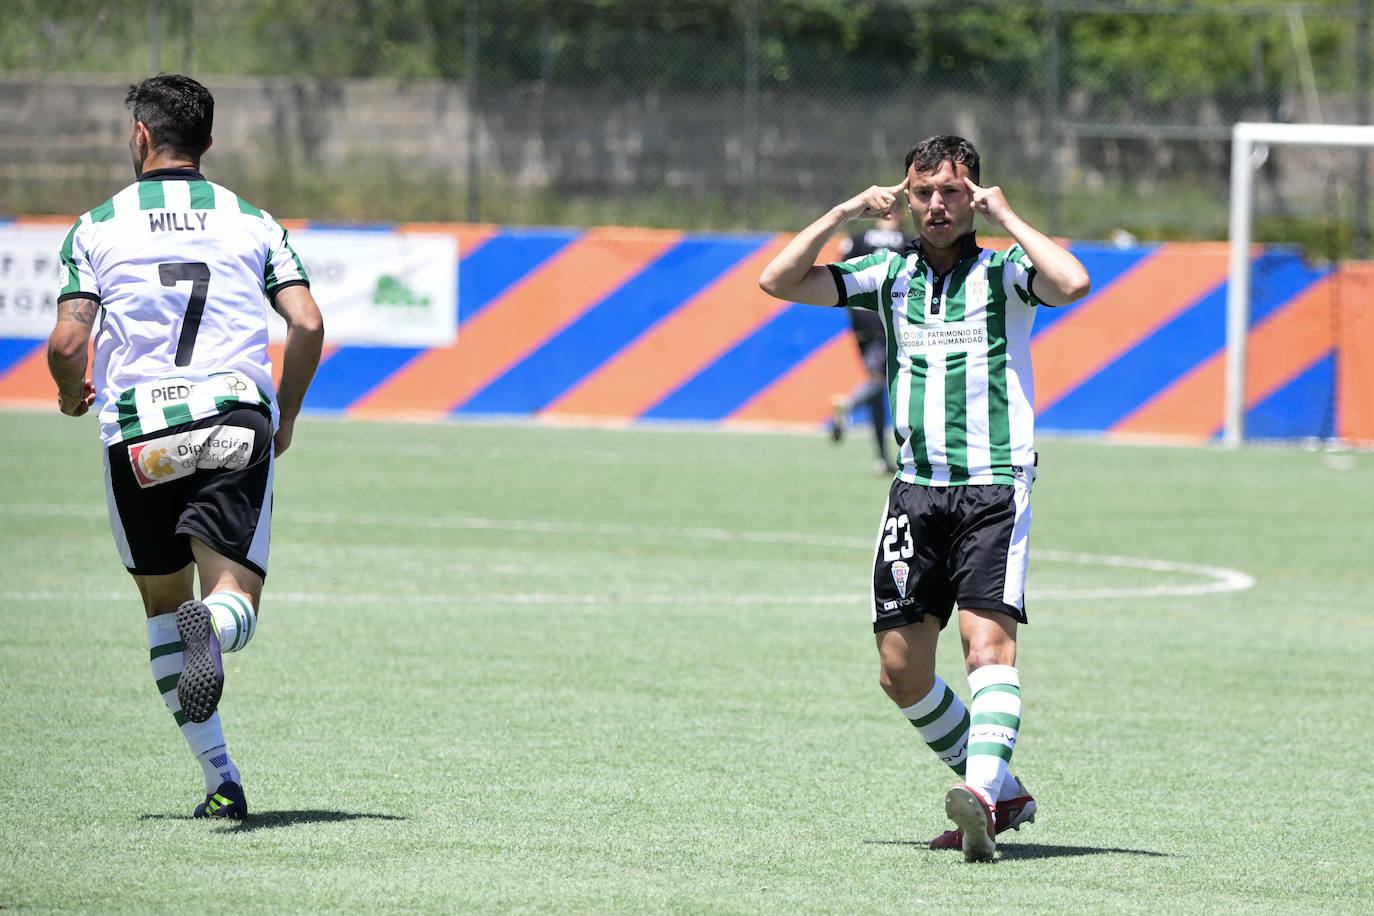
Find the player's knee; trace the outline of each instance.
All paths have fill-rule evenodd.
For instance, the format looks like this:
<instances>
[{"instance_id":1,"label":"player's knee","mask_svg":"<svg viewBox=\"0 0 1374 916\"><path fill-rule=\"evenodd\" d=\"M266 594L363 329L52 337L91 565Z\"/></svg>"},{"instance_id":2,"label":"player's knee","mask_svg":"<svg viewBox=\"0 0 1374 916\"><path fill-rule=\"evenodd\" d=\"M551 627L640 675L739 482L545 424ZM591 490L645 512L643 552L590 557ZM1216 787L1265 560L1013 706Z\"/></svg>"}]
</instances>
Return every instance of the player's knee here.
<instances>
[{"instance_id":1,"label":"player's knee","mask_svg":"<svg viewBox=\"0 0 1374 916\"><path fill-rule=\"evenodd\" d=\"M884 658L880 666L879 685L892 700L903 706L911 705L926 695L934 685L934 671L925 671L921 666L912 664L908 659L893 660Z\"/></svg>"},{"instance_id":2,"label":"player's knee","mask_svg":"<svg viewBox=\"0 0 1374 916\"><path fill-rule=\"evenodd\" d=\"M966 672L971 673L982 666L994 665L1015 666L1015 647L1014 643L1009 645L992 645L970 646L966 654Z\"/></svg>"},{"instance_id":3,"label":"player's knee","mask_svg":"<svg viewBox=\"0 0 1374 916\"><path fill-rule=\"evenodd\" d=\"M879 685L884 692L891 696L893 693L896 683L889 668L885 665L881 665L878 679Z\"/></svg>"}]
</instances>

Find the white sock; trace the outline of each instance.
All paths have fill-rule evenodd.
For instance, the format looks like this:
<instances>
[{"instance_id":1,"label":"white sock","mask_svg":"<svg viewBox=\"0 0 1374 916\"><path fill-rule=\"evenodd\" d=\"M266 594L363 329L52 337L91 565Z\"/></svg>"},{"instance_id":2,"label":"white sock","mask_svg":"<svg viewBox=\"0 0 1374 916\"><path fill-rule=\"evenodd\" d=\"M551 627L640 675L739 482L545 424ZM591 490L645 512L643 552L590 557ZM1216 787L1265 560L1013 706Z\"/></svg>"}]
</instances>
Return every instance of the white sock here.
<instances>
[{"instance_id":1,"label":"white sock","mask_svg":"<svg viewBox=\"0 0 1374 916\"><path fill-rule=\"evenodd\" d=\"M1019 797L1025 794L1024 789L1014 775L1008 773L1002 781L999 794L996 800L999 803Z\"/></svg>"},{"instance_id":2,"label":"white sock","mask_svg":"<svg viewBox=\"0 0 1374 916\"><path fill-rule=\"evenodd\" d=\"M201 602L208 608L223 652L239 651L248 644L256 630L256 615L251 602L246 596L230 591L218 591L204 597Z\"/></svg>"},{"instance_id":3,"label":"white sock","mask_svg":"<svg viewBox=\"0 0 1374 916\"><path fill-rule=\"evenodd\" d=\"M901 710L935 754L960 777L964 776L969 727L969 714L964 704L948 685L937 675L931 691L916 703Z\"/></svg>"},{"instance_id":4,"label":"white sock","mask_svg":"<svg viewBox=\"0 0 1374 916\"><path fill-rule=\"evenodd\" d=\"M203 723L192 723L182 711L177 696L177 683L182 672L184 655L175 620L175 613L168 613L147 619L152 672L165 704L173 716L192 753L202 765L207 785L207 792L213 792L222 781L239 781L237 768L228 759L219 712ZM223 757L226 766L209 767L206 761ZM233 780L217 779L220 769L233 772Z\"/></svg>"},{"instance_id":5,"label":"white sock","mask_svg":"<svg viewBox=\"0 0 1374 916\"><path fill-rule=\"evenodd\" d=\"M206 781L207 793L213 793L223 782L233 782L241 784L241 776L238 769L229 756L226 748L222 745L197 755L197 760L201 764Z\"/></svg>"},{"instance_id":6,"label":"white sock","mask_svg":"<svg viewBox=\"0 0 1374 916\"><path fill-rule=\"evenodd\" d=\"M1015 667L1002 665L987 665L974 670L968 677L972 698L970 705L970 725L965 781L991 805L999 798L1020 727L1022 708L1018 673Z\"/></svg>"}]
</instances>

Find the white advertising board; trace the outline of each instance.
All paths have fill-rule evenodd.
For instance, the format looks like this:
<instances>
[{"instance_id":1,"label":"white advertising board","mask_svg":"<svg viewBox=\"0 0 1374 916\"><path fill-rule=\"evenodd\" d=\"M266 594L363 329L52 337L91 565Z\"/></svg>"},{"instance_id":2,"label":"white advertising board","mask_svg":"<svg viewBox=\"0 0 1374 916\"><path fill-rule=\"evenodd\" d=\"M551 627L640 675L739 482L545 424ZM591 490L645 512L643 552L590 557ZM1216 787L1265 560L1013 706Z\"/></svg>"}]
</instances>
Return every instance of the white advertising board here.
<instances>
[{"instance_id":1,"label":"white advertising board","mask_svg":"<svg viewBox=\"0 0 1374 916\"><path fill-rule=\"evenodd\" d=\"M457 246L453 236L381 230L303 229L289 232L289 241L306 267L312 290L324 316L327 344L426 347L448 346L457 338ZM274 312L270 318L273 339L284 339L285 325Z\"/></svg>"},{"instance_id":2,"label":"white advertising board","mask_svg":"<svg viewBox=\"0 0 1374 916\"><path fill-rule=\"evenodd\" d=\"M0 337L47 339L54 326L56 293L60 286L58 254L68 228L54 225L20 225L2 224L0 228Z\"/></svg>"},{"instance_id":3,"label":"white advertising board","mask_svg":"<svg viewBox=\"0 0 1374 916\"><path fill-rule=\"evenodd\" d=\"M453 236L385 230L307 229L291 230L288 237L310 275L312 291L325 317L328 344L423 347L447 346L457 338L457 245ZM55 298L60 284L58 255L67 227L35 224L0 224L0 337L44 339L51 332L56 315ZM285 324L269 309L272 339L284 339Z\"/></svg>"}]
</instances>

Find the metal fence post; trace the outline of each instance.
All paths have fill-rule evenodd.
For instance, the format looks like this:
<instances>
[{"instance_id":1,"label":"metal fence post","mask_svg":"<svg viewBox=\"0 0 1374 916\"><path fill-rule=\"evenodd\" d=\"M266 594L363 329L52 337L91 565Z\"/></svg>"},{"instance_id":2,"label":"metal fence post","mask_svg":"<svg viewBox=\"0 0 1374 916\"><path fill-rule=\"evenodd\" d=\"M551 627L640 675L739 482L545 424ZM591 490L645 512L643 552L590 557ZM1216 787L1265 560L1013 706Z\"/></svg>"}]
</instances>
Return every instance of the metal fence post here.
<instances>
[{"instance_id":1,"label":"metal fence post","mask_svg":"<svg viewBox=\"0 0 1374 916\"><path fill-rule=\"evenodd\" d=\"M1046 224L1048 235L1059 234L1062 190L1062 173L1060 161L1060 149L1063 133L1060 122L1061 47L1059 9L1059 0L1045 0L1046 6L1048 39L1045 88L1045 174L1047 178L1046 205L1047 209Z\"/></svg>"},{"instance_id":2,"label":"metal fence post","mask_svg":"<svg viewBox=\"0 0 1374 916\"><path fill-rule=\"evenodd\" d=\"M745 156L746 210L745 219L746 227L752 229L758 225L760 131L759 124L760 111L759 92L759 45L760 37L759 14L759 0L746 0L744 96L745 118Z\"/></svg>"},{"instance_id":3,"label":"metal fence post","mask_svg":"<svg viewBox=\"0 0 1374 916\"><path fill-rule=\"evenodd\" d=\"M148 0L147 13L149 64L149 74L155 74L160 72L160 5L159 0Z\"/></svg>"},{"instance_id":4,"label":"metal fence post","mask_svg":"<svg viewBox=\"0 0 1374 916\"><path fill-rule=\"evenodd\" d=\"M467 0L466 11L466 38L464 76L465 80L465 96L468 120L467 127L466 197L465 218L469 223L479 221L480 199L480 166L478 152L480 137L478 120L479 88L479 0Z\"/></svg>"},{"instance_id":5,"label":"metal fence post","mask_svg":"<svg viewBox=\"0 0 1374 916\"><path fill-rule=\"evenodd\" d=\"M1371 5L1370 0L1359 0L1356 34L1356 81L1357 109L1360 124L1371 125L1370 46L1370 23ZM1367 149L1361 149L1357 158L1357 173L1356 178L1353 250L1355 258L1362 259L1368 257L1370 232L1368 198L1370 190L1369 179L1370 157Z\"/></svg>"},{"instance_id":6,"label":"metal fence post","mask_svg":"<svg viewBox=\"0 0 1374 916\"><path fill-rule=\"evenodd\" d=\"M182 74L190 76L192 69L193 43L193 0L183 0L182 33L183 43L182 66L181 70Z\"/></svg>"}]
</instances>

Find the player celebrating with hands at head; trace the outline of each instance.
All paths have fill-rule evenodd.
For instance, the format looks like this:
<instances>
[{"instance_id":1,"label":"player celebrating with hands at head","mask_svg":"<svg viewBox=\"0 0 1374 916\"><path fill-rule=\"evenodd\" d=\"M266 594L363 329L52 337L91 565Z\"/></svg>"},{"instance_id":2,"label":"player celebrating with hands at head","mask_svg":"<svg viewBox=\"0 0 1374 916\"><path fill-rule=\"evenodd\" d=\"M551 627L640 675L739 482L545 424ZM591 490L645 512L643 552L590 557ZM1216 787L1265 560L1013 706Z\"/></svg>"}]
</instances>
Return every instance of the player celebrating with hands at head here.
<instances>
[{"instance_id":1,"label":"player celebrating with hands at head","mask_svg":"<svg viewBox=\"0 0 1374 916\"><path fill-rule=\"evenodd\" d=\"M935 753L961 778L945 795L945 812L957 827L932 841L932 848L961 847L968 861L991 861L997 833L1035 819L1035 801L1007 768L1020 727L1022 709L1017 661L1017 624L1026 622L1024 591L1029 549L1030 491L1036 474L1030 334L1036 307L1067 305L1088 295L1090 279L1079 259L1015 214L999 187L981 187L979 152L964 138L945 135L923 140L906 155L904 180L892 186L874 186L833 208L794 237L764 270L759 285L776 298L820 306L847 306L875 310L887 330L887 374L900 467L889 491L876 546L871 592L881 685ZM904 206L913 216L919 239L899 250L881 250L840 263L816 264L826 240L849 220L878 217ZM935 672L937 637L957 609L971 698L968 707ZM978 246L973 229L975 212L1002 228L1015 243L998 253Z\"/></svg>"},{"instance_id":2,"label":"player celebrating with hands at head","mask_svg":"<svg viewBox=\"0 0 1374 916\"><path fill-rule=\"evenodd\" d=\"M267 565L274 459L291 444L294 422L320 358L324 326L302 266L277 220L199 174L199 161L211 143L213 99L204 86L186 76L158 75L131 87L125 102L133 109L129 145L137 181L77 220L63 243L56 324L48 343L48 361L62 413L81 417L100 399L99 417L109 518L116 545L144 600L153 677L205 777L206 795L193 816L242 819L248 812L237 767L227 753L218 707L224 679L221 651L238 651L253 637ZM287 334L279 386L275 386L268 356L267 303L286 319ZM88 344L95 330L93 379L86 376Z\"/></svg>"}]
</instances>

